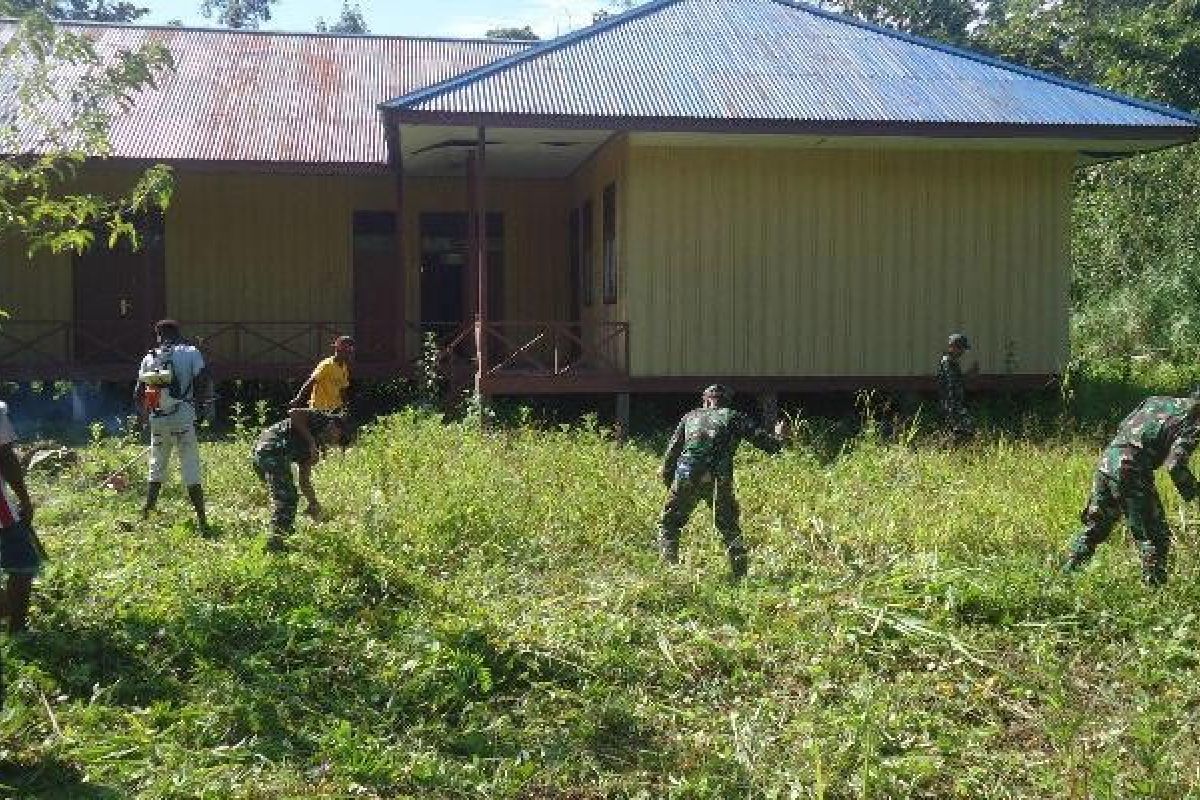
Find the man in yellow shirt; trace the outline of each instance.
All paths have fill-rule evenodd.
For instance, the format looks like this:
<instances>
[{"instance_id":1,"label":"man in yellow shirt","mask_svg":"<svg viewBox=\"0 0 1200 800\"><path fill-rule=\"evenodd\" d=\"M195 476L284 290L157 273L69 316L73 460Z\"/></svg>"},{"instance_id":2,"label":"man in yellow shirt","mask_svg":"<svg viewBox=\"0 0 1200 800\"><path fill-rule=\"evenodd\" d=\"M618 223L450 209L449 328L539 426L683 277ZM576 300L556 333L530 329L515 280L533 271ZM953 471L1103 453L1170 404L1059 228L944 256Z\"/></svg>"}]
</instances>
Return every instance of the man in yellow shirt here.
<instances>
[{"instance_id":1,"label":"man in yellow shirt","mask_svg":"<svg viewBox=\"0 0 1200 800\"><path fill-rule=\"evenodd\" d=\"M291 403L291 407L305 407L307 397L307 406L315 410L330 411L344 410L348 408L348 391L350 384L350 368L354 354L354 340L348 336L338 336L333 343L333 355L319 362L310 376L300 388Z\"/></svg>"}]
</instances>

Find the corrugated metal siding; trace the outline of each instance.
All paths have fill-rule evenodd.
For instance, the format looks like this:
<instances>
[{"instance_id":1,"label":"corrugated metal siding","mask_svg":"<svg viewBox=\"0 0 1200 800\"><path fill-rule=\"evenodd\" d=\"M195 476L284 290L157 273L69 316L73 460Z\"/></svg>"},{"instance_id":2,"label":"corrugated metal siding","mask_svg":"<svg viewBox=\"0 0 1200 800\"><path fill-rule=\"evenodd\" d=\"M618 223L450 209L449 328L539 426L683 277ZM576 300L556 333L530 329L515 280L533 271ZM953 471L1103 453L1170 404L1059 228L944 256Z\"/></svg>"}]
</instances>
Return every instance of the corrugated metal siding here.
<instances>
[{"instance_id":1,"label":"corrugated metal siding","mask_svg":"<svg viewBox=\"0 0 1200 800\"><path fill-rule=\"evenodd\" d=\"M771 0L673 0L614 24L531 53L425 97L395 101L403 107L423 111L624 117L663 117L692 119L1082 125L1138 125L1195 127L1193 122L1122 101L855 24L845 18Z\"/></svg>"},{"instance_id":2,"label":"corrugated metal siding","mask_svg":"<svg viewBox=\"0 0 1200 800\"><path fill-rule=\"evenodd\" d=\"M984 372L1050 373L1060 371L1068 355L1067 235L1072 157L1053 153L829 151L631 147L625 212L628 254L623 267L631 329L631 371L633 375L884 376L930 374L947 332L960 329L970 332Z\"/></svg>"},{"instance_id":3,"label":"corrugated metal siding","mask_svg":"<svg viewBox=\"0 0 1200 800\"><path fill-rule=\"evenodd\" d=\"M523 49L524 45L509 42L325 35L302 35L126 26L66 26L93 38L100 54L111 55L122 49L135 49L149 42L161 42L171 51L178 69L164 77L160 89L141 93L132 109L115 120L112 132L113 156L136 159L292 162L327 164L383 164L386 159L384 132L377 115L377 103L447 79ZM21 132L21 149L36 151L42 129L30 123ZM12 35L13 23L0 21L0 45ZM66 106L48 111L52 121L65 119Z\"/></svg>"}]
</instances>

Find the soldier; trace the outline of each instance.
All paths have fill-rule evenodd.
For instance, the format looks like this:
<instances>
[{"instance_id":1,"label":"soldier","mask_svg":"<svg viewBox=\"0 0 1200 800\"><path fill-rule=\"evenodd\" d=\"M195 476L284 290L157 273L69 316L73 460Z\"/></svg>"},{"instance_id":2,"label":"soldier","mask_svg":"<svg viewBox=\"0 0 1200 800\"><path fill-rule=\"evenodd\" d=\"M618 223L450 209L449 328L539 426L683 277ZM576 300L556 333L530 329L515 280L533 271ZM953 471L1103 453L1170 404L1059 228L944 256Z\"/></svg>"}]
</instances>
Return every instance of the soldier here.
<instances>
[{"instance_id":1,"label":"soldier","mask_svg":"<svg viewBox=\"0 0 1200 800\"><path fill-rule=\"evenodd\" d=\"M1197 483L1188 466L1188 459L1200 440L1200 393L1199 389L1186 398L1150 397L1122 421L1115 436L1102 454L1094 476L1090 499L1081 514L1083 527L1071 544L1064 572L1078 571L1092 556L1097 546L1108 538L1114 525L1124 513L1141 555L1143 579L1149 586L1165 583L1170 533L1154 481L1154 471L1164 464L1182 499L1188 502L1197 496Z\"/></svg>"},{"instance_id":2,"label":"soldier","mask_svg":"<svg viewBox=\"0 0 1200 800\"><path fill-rule=\"evenodd\" d=\"M260 436L252 453L255 470L268 487L272 502L272 530L267 543L268 551L284 550L286 536L293 532L299 497L293 476L292 463L298 464L300 489L307 500L306 513L315 518L319 517L321 509L311 482L311 469L319 459L321 445L338 444L344 446L348 440L349 428L343 415L310 409L290 409L288 418L270 426Z\"/></svg>"},{"instance_id":3,"label":"soldier","mask_svg":"<svg viewBox=\"0 0 1200 800\"><path fill-rule=\"evenodd\" d=\"M963 333L953 333L948 338L947 348L940 360L937 372L939 391L939 409L944 421L956 441L963 441L974 435L974 424L965 407L965 392L964 377L959 361L964 352L971 349L968 338ZM977 366L972 368L973 372L977 370Z\"/></svg>"},{"instance_id":4,"label":"soldier","mask_svg":"<svg viewBox=\"0 0 1200 800\"><path fill-rule=\"evenodd\" d=\"M660 519L659 546L663 560L670 564L677 564L680 532L698 502L703 498L713 509L716 528L723 539L734 579L741 579L746 573L748 565L746 549L739 526L739 511L733 488L733 457L739 443L744 438L764 451L774 453L781 449L787 425L782 419L777 425L774 436L756 425L749 416L727 407L733 391L722 385L711 385L702 393L702 407L686 414L679 423L669 444L663 462L661 476L669 491Z\"/></svg>"}]
</instances>

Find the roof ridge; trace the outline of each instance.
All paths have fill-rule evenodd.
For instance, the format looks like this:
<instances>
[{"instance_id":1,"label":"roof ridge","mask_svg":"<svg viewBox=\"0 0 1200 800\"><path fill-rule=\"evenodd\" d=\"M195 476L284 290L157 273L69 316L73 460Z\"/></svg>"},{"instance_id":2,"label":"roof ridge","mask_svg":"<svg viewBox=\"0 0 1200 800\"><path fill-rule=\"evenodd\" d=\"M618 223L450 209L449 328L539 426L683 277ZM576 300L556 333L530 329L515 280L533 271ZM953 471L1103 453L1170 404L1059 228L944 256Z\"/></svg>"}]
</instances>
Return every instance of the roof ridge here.
<instances>
[{"instance_id":1,"label":"roof ridge","mask_svg":"<svg viewBox=\"0 0 1200 800\"><path fill-rule=\"evenodd\" d=\"M614 28L626 22L646 15L683 0L652 0L616 15L612 15L592 24L535 45L530 48L461 74L429 87L379 103L378 108L385 110L393 110L412 103L426 100L459 87L490 73L499 72L516 63L535 59L547 53L553 52L581 40Z\"/></svg>"},{"instance_id":2,"label":"roof ridge","mask_svg":"<svg viewBox=\"0 0 1200 800\"><path fill-rule=\"evenodd\" d=\"M1200 116L1168 105L1134 97L1093 85L1071 80L1051 73L1025 66L983 53L874 23L844 14L827 10L813 5L805 0L768 0L780 5L842 23L858 27L918 45L926 47L1067 88L1088 93L1110 100L1200 125Z\"/></svg>"},{"instance_id":3,"label":"roof ridge","mask_svg":"<svg viewBox=\"0 0 1200 800\"><path fill-rule=\"evenodd\" d=\"M485 37L463 37L424 35L388 34L376 33L354 34L312 31L295 31L272 29L240 28L226 28L217 26L170 25L165 23L143 24L135 22L104 22L88 20L53 19L55 27L67 27L104 28L243 35L264 35L284 37L319 37L352 40L392 40L519 45L530 47L536 43L527 40ZM19 24L20 19L0 16L0 26Z\"/></svg>"}]
</instances>

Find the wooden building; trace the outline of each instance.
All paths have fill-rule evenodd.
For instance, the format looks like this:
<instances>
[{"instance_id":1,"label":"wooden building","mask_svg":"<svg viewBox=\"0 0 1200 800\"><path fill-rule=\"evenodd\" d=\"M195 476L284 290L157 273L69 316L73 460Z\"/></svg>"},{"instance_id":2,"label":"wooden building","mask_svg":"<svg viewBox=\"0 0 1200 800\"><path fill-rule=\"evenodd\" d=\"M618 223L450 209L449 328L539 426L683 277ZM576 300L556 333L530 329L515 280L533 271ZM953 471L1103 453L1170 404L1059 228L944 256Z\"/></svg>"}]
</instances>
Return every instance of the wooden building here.
<instances>
[{"instance_id":1,"label":"wooden building","mask_svg":"<svg viewBox=\"0 0 1200 800\"><path fill-rule=\"evenodd\" d=\"M546 44L83 25L104 49L161 40L173 51L179 69L116 124L113 157L91 167L86 182L117 187L139 167L160 160L176 168L176 196L164 220L147 220L147 246L138 253L104 251L26 261L18 242L0 244L0 305L13 315L0 329L0 377L128 378L158 316L175 316L203 345L219 376L298 376L340 331L357 334L361 371L382 376L407 372L430 335L457 376L488 394L690 391L714 379L759 392L926 385L948 331L969 331L986 381L1031 386L1059 373L1068 358L1069 221L1073 170L1084 164L1196 140L1200 122L1183 112L1077 84L784 0L657 0Z\"/></svg>"}]
</instances>

